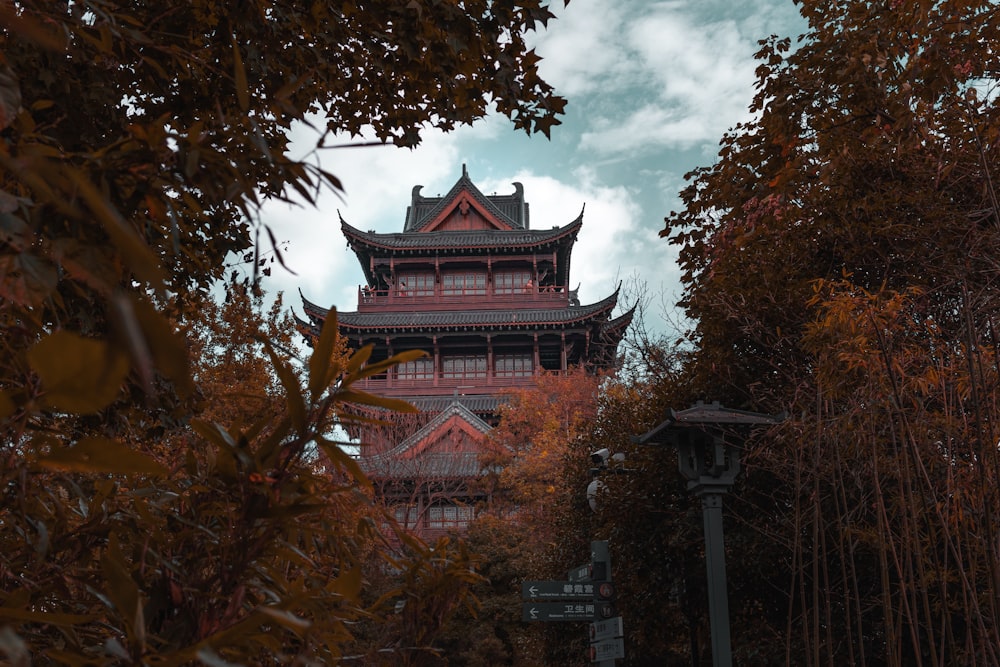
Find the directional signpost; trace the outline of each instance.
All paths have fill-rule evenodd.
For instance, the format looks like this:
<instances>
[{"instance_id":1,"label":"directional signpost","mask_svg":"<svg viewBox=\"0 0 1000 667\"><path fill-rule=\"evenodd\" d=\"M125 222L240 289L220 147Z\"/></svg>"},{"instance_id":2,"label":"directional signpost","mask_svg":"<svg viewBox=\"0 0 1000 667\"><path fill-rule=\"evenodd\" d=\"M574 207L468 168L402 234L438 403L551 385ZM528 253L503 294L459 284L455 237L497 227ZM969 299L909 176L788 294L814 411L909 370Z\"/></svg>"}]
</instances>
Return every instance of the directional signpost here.
<instances>
[{"instance_id":1,"label":"directional signpost","mask_svg":"<svg viewBox=\"0 0 1000 667\"><path fill-rule=\"evenodd\" d=\"M559 581L527 581L522 583L522 598L529 600L544 600L591 599L594 594L594 584L587 582Z\"/></svg>"},{"instance_id":2,"label":"directional signpost","mask_svg":"<svg viewBox=\"0 0 1000 667\"><path fill-rule=\"evenodd\" d=\"M611 573L609 549L607 541L594 541L591 545L591 561L568 571L567 581L526 581L522 583L522 621L592 621L590 629L590 656L592 662L600 663L598 667L614 667L614 661L624 657L624 647L622 619L616 614L614 600L615 589L611 579Z\"/></svg>"},{"instance_id":3,"label":"directional signpost","mask_svg":"<svg viewBox=\"0 0 1000 667\"><path fill-rule=\"evenodd\" d=\"M522 621L588 621L594 619L594 606L592 602L584 601L574 602L534 602L524 603L522 607Z\"/></svg>"}]
</instances>

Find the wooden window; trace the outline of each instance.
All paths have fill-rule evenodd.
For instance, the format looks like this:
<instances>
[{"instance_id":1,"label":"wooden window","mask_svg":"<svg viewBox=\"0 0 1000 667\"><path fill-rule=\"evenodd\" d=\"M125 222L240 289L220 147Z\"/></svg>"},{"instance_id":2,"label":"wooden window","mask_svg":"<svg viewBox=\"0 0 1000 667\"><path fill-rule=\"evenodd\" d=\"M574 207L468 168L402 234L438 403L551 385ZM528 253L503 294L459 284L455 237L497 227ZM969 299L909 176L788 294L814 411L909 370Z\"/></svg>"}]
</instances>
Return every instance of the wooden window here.
<instances>
[{"instance_id":1,"label":"wooden window","mask_svg":"<svg viewBox=\"0 0 1000 667\"><path fill-rule=\"evenodd\" d=\"M520 294L525 292L528 285L531 280L531 275L529 271L499 271L494 273L494 294Z\"/></svg>"},{"instance_id":2,"label":"wooden window","mask_svg":"<svg viewBox=\"0 0 1000 667\"><path fill-rule=\"evenodd\" d=\"M402 380L426 380L433 379L434 373L433 359L429 358L424 358L402 363L396 366L396 378Z\"/></svg>"},{"instance_id":3,"label":"wooden window","mask_svg":"<svg viewBox=\"0 0 1000 667\"><path fill-rule=\"evenodd\" d=\"M527 377L533 375L533 358L531 353L520 353L516 354L495 354L495 373L497 377Z\"/></svg>"},{"instance_id":4,"label":"wooden window","mask_svg":"<svg viewBox=\"0 0 1000 667\"><path fill-rule=\"evenodd\" d=\"M478 272L454 272L442 274L442 294L447 295L486 295L486 274Z\"/></svg>"},{"instance_id":5,"label":"wooden window","mask_svg":"<svg viewBox=\"0 0 1000 667\"><path fill-rule=\"evenodd\" d=\"M394 507L394 513L396 521L402 526L409 529L414 529L417 525L418 513L418 509L415 505L401 506L403 505Z\"/></svg>"},{"instance_id":6,"label":"wooden window","mask_svg":"<svg viewBox=\"0 0 1000 667\"><path fill-rule=\"evenodd\" d=\"M433 528L466 528L473 518L473 512L471 506L448 505L440 504L428 508L428 527Z\"/></svg>"},{"instance_id":7,"label":"wooden window","mask_svg":"<svg viewBox=\"0 0 1000 667\"><path fill-rule=\"evenodd\" d=\"M402 297L425 296L434 296L434 274L430 273L410 273L397 275L397 295Z\"/></svg>"},{"instance_id":8,"label":"wooden window","mask_svg":"<svg viewBox=\"0 0 1000 667\"><path fill-rule=\"evenodd\" d=\"M447 356L442 359L442 377L447 378L485 378L487 374L487 363L485 355L463 355L461 356Z\"/></svg>"}]
</instances>

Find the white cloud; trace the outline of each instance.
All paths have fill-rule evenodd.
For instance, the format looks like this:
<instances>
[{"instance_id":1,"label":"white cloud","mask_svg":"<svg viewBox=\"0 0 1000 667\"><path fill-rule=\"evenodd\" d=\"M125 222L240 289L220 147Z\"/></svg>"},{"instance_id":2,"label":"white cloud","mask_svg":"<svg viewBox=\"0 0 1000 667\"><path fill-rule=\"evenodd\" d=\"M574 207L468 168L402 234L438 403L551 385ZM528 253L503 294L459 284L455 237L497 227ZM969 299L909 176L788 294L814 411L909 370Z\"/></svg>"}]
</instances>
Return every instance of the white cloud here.
<instances>
[{"instance_id":1,"label":"white cloud","mask_svg":"<svg viewBox=\"0 0 1000 667\"><path fill-rule=\"evenodd\" d=\"M717 122L716 118L688 114L678 109L654 105L647 105L621 119L600 119L595 122L592 129L581 134L581 148L594 150L601 153L632 153L646 149L667 145L680 149L686 149L712 138L719 139L721 132L716 133L712 126Z\"/></svg>"},{"instance_id":2,"label":"white cloud","mask_svg":"<svg viewBox=\"0 0 1000 667\"><path fill-rule=\"evenodd\" d=\"M580 148L607 155L660 148L687 149L705 141L714 146L726 130L749 117L748 107L754 94L757 41L772 32L787 34L798 32L794 7L767 0L706 0L702 2L612 3L597 0L573 1L538 39L538 51L543 57L541 68L544 77L578 106L583 106L582 121L588 125L582 135Z\"/></svg>"},{"instance_id":3,"label":"white cloud","mask_svg":"<svg viewBox=\"0 0 1000 667\"><path fill-rule=\"evenodd\" d=\"M603 0L574 0L566 8L557 10L557 19L549 24L549 29L538 34L533 42L543 59L538 67L542 77L561 94L567 96L583 95L606 89L610 85L622 87L635 69L626 44L627 35L624 29L626 16L633 9L628 3L610 2Z\"/></svg>"},{"instance_id":4,"label":"white cloud","mask_svg":"<svg viewBox=\"0 0 1000 667\"><path fill-rule=\"evenodd\" d=\"M694 17L670 5L661 5L629 26L630 40L638 63L645 75L645 85L619 101L615 115L596 118L590 129L581 135L581 147L601 153L629 152L662 146L686 149L703 142L715 143L725 131L748 116L747 108L752 98L755 66L751 56L755 50L754 39L743 34L735 21L727 20L699 25ZM636 108L629 103L629 99L645 101Z\"/></svg>"},{"instance_id":5,"label":"white cloud","mask_svg":"<svg viewBox=\"0 0 1000 667\"><path fill-rule=\"evenodd\" d=\"M567 180L539 174L529 170L522 170L507 178L483 183L484 191L506 192L510 190L508 183L518 181L524 185L525 197L530 206L531 228L540 230L573 222L585 205L583 226L574 247L571 263L570 288L580 285L581 303L592 303L609 295L617 287L618 282L632 273L641 254L648 254L649 248L645 240L635 245L631 240L637 234L643 235L638 223L640 208L634 196L623 186L610 187L598 184L592 169L582 168L573 172Z\"/></svg>"},{"instance_id":6,"label":"white cloud","mask_svg":"<svg viewBox=\"0 0 1000 667\"><path fill-rule=\"evenodd\" d=\"M346 222L357 228L388 232L401 231L412 188L418 183L433 187L450 188L456 178L459 134L430 131L418 149L412 150L388 146L349 147L324 149L320 157L323 167L341 180L345 192L338 196L331 192L324 192L314 207L308 204L292 206L279 202L270 202L264 208L261 218L271 228L279 242L287 242L287 251L283 253L285 262L297 275L290 274L275 263L272 267L272 275L263 284L269 292L285 291L287 302L300 312L297 290L301 289L308 299L324 306L334 304L343 311L356 308L358 287L364 278L355 255L348 248L341 232L338 210ZM327 141L328 145L359 143L364 140ZM303 130L300 145L316 142Z\"/></svg>"}]
</instances>

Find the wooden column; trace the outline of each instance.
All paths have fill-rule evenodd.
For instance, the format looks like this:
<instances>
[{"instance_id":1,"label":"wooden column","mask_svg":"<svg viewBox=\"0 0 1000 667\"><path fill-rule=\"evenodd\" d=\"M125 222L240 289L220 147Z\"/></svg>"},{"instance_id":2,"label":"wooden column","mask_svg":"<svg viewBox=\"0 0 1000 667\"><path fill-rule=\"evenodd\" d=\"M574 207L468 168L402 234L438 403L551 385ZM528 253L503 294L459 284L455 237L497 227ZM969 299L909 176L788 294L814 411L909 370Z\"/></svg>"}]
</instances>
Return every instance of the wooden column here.
<instances>
[{"instance_id":1,"label":"wooden column","mask_svg":"<svg viewBox=\"0 0 1000 667\"><path fill-rule=\"evenodd\" d=\"M534 357L533 361L534 373L536 374L540 373L541 369L540 362L540 354L538 342L538 334L536 331L533 336L534 340L533 344L533 348Z\"/></svg>"},{"instance_id":2,"label":"wooden column","mask_svg":"<svg viewBox=\"0 0 1000 667\"><path fill-rule=\"evenodd\" d=\"M487 386L492 386L495 374L493 359L492 335L488 333L486 334L487 350Z\"/></svg>"},{"instance_id":3,"label":"wooden column","mask_svg":"<svg viewBox=\"0 0 1000 667\"><path fill-rule=\"evenodd\" d=\"M386 387L388 388L393 386L393 376L395 372L395 369L387 369L386 374ZM393 355L393 347L391 337L387 335L385 338L386 347L387 351L387 356L390 357Z\"/></svg>"},{"instance_id":4,"label":"wooden column","mask_svg":"<svg viewBox=\"0 0 1000 667\"><path fill-rule=\"evenodd\" d=\"M567 369L567 355L566 338L565 329L561 333L561 371L566 373Z\"/></svg>"},{"instance_id":5,"label":"wooden column","mask_svg":"<svg viewBox=\"0 0 1000 667\"><path fill-rule=\"evenodd\" d=\"M433 374L433 386L436 387L439 385L439 377L441 370L441 363L439 345L437 336L432 336L433 356L434 360L433 365L434 369Z\"/></svg>"}]
</instances>

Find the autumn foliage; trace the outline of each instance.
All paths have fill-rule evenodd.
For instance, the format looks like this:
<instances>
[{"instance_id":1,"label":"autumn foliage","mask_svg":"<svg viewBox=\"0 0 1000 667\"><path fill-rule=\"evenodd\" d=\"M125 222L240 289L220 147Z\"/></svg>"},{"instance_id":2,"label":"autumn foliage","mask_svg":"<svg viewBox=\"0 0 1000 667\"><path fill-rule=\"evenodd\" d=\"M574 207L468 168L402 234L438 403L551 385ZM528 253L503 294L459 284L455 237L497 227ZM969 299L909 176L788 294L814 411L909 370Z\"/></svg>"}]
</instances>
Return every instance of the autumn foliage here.
<instances>
[{"instance_id":1,"label":"autumn foliage","mask_svg":"<svg viewBox=\"0 0 1000 667\"><path fill-rule=\"evenodd\" d=\"M368 127L377 140L415 146L425 125L447 129L479 119L492 104L523 130L548 132L565 104L537 74L537 58L525 45L524 34L553 16L538 3L381 2L379 6L191 1L170 3L20 2L0 6L0 656L10 664L271 664L276 663L435 664L434 638L474 581L469 553L445 541L430 548L414 539L391 551L374 528L381 524L363 474L331 437L334 427L352 419L350 404L404 410L407 406L353 390L353 384L408 356L369 364L369 349L346 353L332 316L306 361L288 345L289 323L261 314L256 292L265 254L284 262L273 232L259 217L262 202L274 198L314 202L320 189L341 187L335 175L286 153L292 124L316 128L318 151L333 133L357 134ZM248 280L229 281L229 304L218 308L206 297L234 261L246 263Z\"/></svg>"},{"instance_id":2,"label":"autumn foliage","mask_svg":"<svg viewBox=\"0 0 1000 667\"><path fill-rule=\"evenodd\" d=\"M685 394L766 412L789 411L787 423L747 447L745 476L727 506L733 520L727 531L736 657L741 664L1000 665L1000 553L996 534L997 408L996 256L1000 215L995 185L1000 118L997 101L1000 12L994 3L974 2L800 3L809 30L799 44L776 36L761 43L754 119L724 136L717 164L691 173L682 211L669 216L663 234L680 248L693 359Z\"/></svg>"},{"instance_id":3,"label":"autumn foliage","mask_svg":"<svg viewBox=\"0 0 1000 667\"><path fill-rule=\"evenodd\" d=\"M483 476L472 484L484 500L464 538L478 556L478 571L485 578L472 589L480 604L476 616L459 615L440 639L455 663L482 666L502 664L535 667L551 664L575 664L567 656L584 659L583 633L578 625L528 624L521 621L521 581L563 578L569 565L584 557L589 548L584 495L592 432L603 378L576 367L565 373L548 373L538 376L535 388L507 391L497 426L490 432L486 444L487 454L482 458Z\"/></svg>"}]
</instances>

